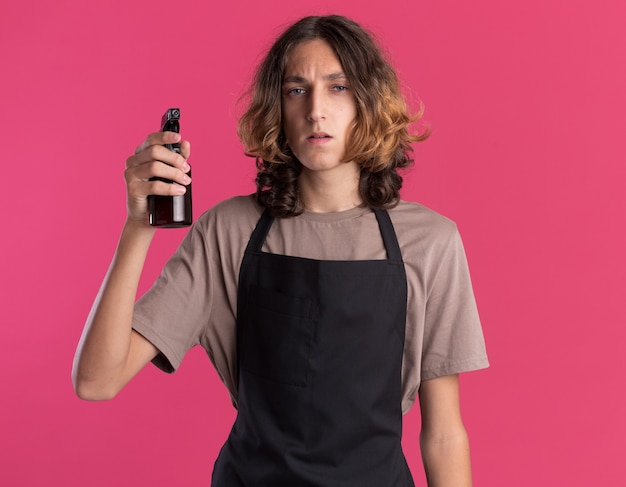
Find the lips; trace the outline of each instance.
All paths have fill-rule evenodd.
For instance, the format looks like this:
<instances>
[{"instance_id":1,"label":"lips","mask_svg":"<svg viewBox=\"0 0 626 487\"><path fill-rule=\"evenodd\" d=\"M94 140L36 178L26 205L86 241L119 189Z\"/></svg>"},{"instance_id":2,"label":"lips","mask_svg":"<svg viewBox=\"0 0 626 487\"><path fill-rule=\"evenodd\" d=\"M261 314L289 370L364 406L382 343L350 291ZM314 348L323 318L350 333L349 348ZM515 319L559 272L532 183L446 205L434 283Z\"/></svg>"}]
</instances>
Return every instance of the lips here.
<instances>
[{"instance_id":1,"label":"lips","mask_svg":"<svg viewBox=\"0 0 626 487\"><path fill-rule=\"evenodd\" d=\"M331 138L331 136L323 132L314 132L307 137L307 139L322 139Z\"/></svg>"},{"instance_id":2,"label":"lips","mask_svg":"<svg viewBox=\"0 0 626 487\"><path fill-rule=\"evenodd\" d=\"M319 147L324 146L332 140L331 136L325 133L321 132L315 132L310 134L310 135L306 137L306 142L311 146L315 146Z\"/></svg>"}]
</instances>

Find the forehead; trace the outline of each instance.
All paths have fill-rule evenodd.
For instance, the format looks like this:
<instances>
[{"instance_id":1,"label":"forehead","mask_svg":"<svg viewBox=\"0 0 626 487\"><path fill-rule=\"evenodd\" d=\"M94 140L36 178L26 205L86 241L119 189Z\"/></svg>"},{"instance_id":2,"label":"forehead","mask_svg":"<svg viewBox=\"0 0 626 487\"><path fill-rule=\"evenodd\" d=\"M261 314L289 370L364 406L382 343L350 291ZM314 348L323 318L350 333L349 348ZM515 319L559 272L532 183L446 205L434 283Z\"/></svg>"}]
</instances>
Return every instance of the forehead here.
<instances>
[{"instance_id":1,"label":"forehead","mask_svg":"<svg viewBox=\"0 0 626 487\"><path fill-rule=\"evenodd\" d=\"M287 56L285 70L285 76L301 75L312 70L327 73L342 72L343 68L335 52L329 43L321 38L300 43L293 47Z\"/></svg>"}]
</instances>

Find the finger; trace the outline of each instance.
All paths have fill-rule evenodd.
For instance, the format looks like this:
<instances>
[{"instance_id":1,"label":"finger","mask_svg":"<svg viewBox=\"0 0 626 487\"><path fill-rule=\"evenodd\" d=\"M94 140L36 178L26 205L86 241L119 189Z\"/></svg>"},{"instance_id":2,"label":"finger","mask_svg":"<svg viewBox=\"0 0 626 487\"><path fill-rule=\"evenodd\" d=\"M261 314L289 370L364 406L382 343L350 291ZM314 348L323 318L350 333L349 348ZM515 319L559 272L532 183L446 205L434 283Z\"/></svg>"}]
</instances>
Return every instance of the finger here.
<instances>
[{"instance_id":1,"label":"finger","mask_svg":"<svg viewBox=\"0 0 626 487\"><path fill-rule=\"evenodd\" d=\"M174 196L184 194L187 190L185 186L178 184L173 184L158 180L146 181L138 180L129 183L129 200L140 202L150 195L169 196Z\"/></svg>"},{"instance_id":2,"label":"finger","mask_svg":"<svg viewBox=\"0 0 626 487\"><path fill-rule=\"evenodd\" d=\"M161 181L156 180L147 182L149 194L153 195L157 195L174 196L184 194L187 190L186 186L178 184L172 184Z\"/></svg>"},{"instance_id":3,"label":"finger","mask_svg":"<svg viewBox=\"0 0 626 487\"><path fill-rule=\"evenodd\" d=\"M190 154L190 142L188 141L181 141L180 146L180 155L186 159L186 160L189 158Z\"/></svg>"},{"instance_id":4,"label":"finger","mask_svg":"<svg viewBox=\"0 0 626 487\"><path fill-rule=\"evenodd\" d=\"M181 138L180 134L175 132L166 131L162 132L156 132L149 134L145 140L135 149L135 155L153 145L158 145L171 144L180 142Z\"/></svg>"},{"instance_id":5,"label":"finger","mask_svg":"<svg viewBox=\"0 0 626 487\"><path fill-rule=\"evenodd\" d=\"M163 163L158 161L153 161L126 169L125 177L129 184L135 180L147 181L153 178L160 178L173 181L182 185L189 185L192 179L182 170Z\"/></svg>"},{"instance_id":6,"label":"finger","mask_svg":"<svg viewBox=\"0 0 626 487\"><path fill-rule=\"evenodd\" d=\"M160 145L151 145L142 151L128 158L126 162L126 167L129 168L155 161L160 161L178 168L186 172L190 169L186 165L185 157Z\"/></svg>"}]
</instances>

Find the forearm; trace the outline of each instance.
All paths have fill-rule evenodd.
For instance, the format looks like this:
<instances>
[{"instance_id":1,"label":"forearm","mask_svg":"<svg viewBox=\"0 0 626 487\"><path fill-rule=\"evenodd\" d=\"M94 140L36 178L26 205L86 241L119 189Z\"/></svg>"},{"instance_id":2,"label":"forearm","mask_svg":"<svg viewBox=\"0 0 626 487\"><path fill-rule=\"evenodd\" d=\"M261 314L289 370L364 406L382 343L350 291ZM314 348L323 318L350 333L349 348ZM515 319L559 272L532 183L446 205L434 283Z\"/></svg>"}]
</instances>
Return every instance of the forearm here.
<instances>
[{"instance_id":1,"label":"forearm","mask_svg":"<svg viewBox=\"0 0 626 487\"><path fill-rule=\"evenodd\" d=\"M124 226L115 255L88 317L75 357L73 372L74 387L79 396L88 399L104 399L114 396L123 384L125 371L127 367L132 338L132 321L134 305L139 281L150 243L154 234L154 229L144 224L130 221Z\"/></svg>"},{"instance_id":2,"label":"forearm","mask_svg":"<svg viewBox=\"0 0 626 487\"><path fill-rule=\"evenodd\" d=\"M435 436L423 431L420 437L420 442L424 466L429 487L471 487L472 483L469 441L465 429L461 427L444 435Z\"/></svg>"}]
</instances>

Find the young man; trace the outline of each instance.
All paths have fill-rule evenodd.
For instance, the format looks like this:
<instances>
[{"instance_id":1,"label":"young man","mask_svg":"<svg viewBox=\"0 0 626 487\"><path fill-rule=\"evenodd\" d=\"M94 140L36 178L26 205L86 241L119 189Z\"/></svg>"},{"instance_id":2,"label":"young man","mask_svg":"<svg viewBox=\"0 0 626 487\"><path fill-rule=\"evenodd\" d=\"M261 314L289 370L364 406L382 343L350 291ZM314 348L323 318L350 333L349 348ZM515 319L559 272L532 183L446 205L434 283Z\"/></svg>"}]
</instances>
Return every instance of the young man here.
<instances>
[{"instance_id":1,"label":"young man","mask_svg":"<svg viewBox=\"0 0 626 487\"><path fill-rule=\"evenodd\" d=\"M154 230L147 222L147 195L181 193L188 182L189 143L182 140L180 156L161 146L181 139L176 133L151 133L127 161L128 215L115 257L90 315L76 355L74 378L77 394L84 399L110 399L150 360L169 373L177 368L187 350L197 344L204 346L239 410L235 425L214 466L213 486L414 486L400 445L402 420L418 394L422 415L421 445L429 486L471 486L468 439L460 415L457 373L488 366L462 244L454 223L416 203L399 200L401 180L397 170L410 164L410 143L426 137L410 135L407 128L414 119L408 115L395 74L367 33L357 24L341 16L304 18L285 31L270 50L255 76L249 108L240 121L239 134L249 154L257 158L257 195L232 198L219 204L200 217L151 290L135 305L137 284ZM175 180L179 185L149 180L155 176Z\"/></svg>"}]
</instances>

